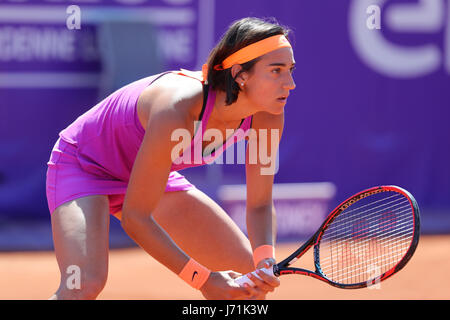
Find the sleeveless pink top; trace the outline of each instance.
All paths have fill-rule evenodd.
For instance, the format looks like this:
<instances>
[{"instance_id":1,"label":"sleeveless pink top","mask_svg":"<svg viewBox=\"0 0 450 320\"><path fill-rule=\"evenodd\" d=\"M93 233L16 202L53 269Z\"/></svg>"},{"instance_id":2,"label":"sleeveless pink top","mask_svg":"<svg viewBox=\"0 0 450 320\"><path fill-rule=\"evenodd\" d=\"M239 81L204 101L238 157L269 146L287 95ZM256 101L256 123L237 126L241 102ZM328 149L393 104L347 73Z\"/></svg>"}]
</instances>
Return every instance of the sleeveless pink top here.
<instances>
[{"instance_id":1,"label":"sleeveless pink top","mask_svg":"<svg viewBox=\"0 0 450 320\"><path fill-rule=\"evenodd\" d=\"M65 129L61 131L59 135L62 140L77 146L77 157L82 169L90 173L124 181L128 181L138 151L143 139L145 131L138 118L137 109L137 101L142 91L156 80L169 72L149 77L134 82L116 91L79 117ZM204 85L204 98L202 110L199 119L201 123L201 130L197 129L189 147L180 158L174 161L171 168L171 172L206 164L212 162L224 152L224 150L236 142L243 139L251 126L252 116L242 119L240 126L231 137L227 139L225 144L207 156L202 155L202 142L208 120L213 109L216 95L214 91L210 89L208 85ZM180 75L196 78L189 72L174 72Z\"/></svg>"}]
</instances>

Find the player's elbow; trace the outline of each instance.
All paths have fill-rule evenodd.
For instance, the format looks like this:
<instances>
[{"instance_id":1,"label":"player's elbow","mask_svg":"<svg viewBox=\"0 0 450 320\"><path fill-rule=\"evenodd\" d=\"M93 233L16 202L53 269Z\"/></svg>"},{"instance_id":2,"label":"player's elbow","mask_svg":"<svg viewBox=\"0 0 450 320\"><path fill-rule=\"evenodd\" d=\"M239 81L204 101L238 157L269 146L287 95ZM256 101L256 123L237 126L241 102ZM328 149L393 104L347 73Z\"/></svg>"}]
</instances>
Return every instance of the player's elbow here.
<instances>
[{"instance_id":1,"label":"player's elbow","mask_svg":"<svg viewBox=\"0 0 450 320\"><path fill-rule=\"evenodd\" d=\"M126 231L128 234L128 230L130 229L130 218L123 213L122 214L121 220L120 223L121 221L121 226L125 232Z\"/></svg>"},{"instance_id":2,"label":"player's elbow","mask_svg":"<svg viewBox=\"0 0 450 320\"><path fill-rule=\"evenodd\" d=\"M138 224L138 219L137 214L136 214L131 211L127 210L123 210L122 213L121 221L121 225L123 229L131 238Z\"/></svg>"}]
</instances>

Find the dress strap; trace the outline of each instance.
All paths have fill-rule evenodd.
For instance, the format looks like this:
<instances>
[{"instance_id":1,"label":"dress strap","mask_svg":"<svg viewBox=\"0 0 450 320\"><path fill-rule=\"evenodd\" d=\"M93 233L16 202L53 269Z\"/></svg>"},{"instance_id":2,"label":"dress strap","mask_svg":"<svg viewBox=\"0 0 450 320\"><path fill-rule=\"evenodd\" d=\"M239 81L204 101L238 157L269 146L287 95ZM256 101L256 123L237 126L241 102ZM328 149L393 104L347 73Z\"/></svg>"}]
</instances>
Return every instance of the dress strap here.
<instances>
[{"instance_id":1,"label":"dress strap","mask_svg":"<svg viewBox=\"0 0 450 320\"><path fill-rule=\"evenodd\" d=\"M205 82L202 71L192 71L184 69L180 69L179 71L175 71L176 74L181 75L188 77L193 78L200 81L204 84Z\"/></svg>"},{"instance_id":2,"label":"dress strap","mask_svg":"<svg viewBox=\"0 0 450 320\"><path fill-rule=\"evenodd\" d=\"M206 86L205 90L209 90L208 91L207 99L205 107L203 111L203 114L201 118L202 132L202 138L204 134L209 120L209 119L214 107L216 95L216 91L212 90L210 86Z\"/></svg>"}]
</instances>

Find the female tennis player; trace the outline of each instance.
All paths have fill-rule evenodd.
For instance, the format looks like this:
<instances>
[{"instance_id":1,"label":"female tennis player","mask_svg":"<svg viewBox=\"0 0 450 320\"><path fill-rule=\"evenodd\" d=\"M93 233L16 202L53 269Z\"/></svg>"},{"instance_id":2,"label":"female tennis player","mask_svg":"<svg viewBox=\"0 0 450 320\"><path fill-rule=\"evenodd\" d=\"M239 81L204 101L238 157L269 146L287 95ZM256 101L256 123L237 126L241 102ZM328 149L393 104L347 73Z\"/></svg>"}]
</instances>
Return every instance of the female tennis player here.
<instances>
[{"instance_id":1,"label":"female tennis player","mask_svg":"<svg viewBox=\"0 0 450 320\"><path fill-rule=\"evenodd\" d=\"M274 264L275 213L271 196L274 174L261 174L268 164L261 161L249 162L249 147L246 154L247 218L248 239L219 205L187 181L178 171L182 169L207 163L215 158L235 140L234 135L225 136L232 129L247 133L251 128L258 141L261 130L278 130L280 138L284 121L283 110L290 91L295 88L292 73L295 64L291 46L287 38L288 30L276 23L254 18L245 18L232 24L216 47L211 52L202 72L172 71L138 80L116 91L82 115L60 133L49 160L47 175L47 196L51 217L55 251L61 275L60 285L51 299L95 299L103 289L107 279L108 267L109 220L111 214L120 219L123 228L131 238L151 256L209 299L261 299L280 285L277 278L259 272L260 279L253 277L256 287L239 287L233 279L254 269ZM180 142L172 134L180 130L188 131L191 141L178 153ZM223 134L223 141L206 141L202 135L211 128ZM277 153L279 140L274 143L269 140L257 146L267 147L268 154ZM79 283L73 281L73 265L80 271ZM195 157L195 148L201 148L200 161L185 161ZM208 154L204 149L213 145L212 152ZM195 125L200 120L201 128Z\"/></svg>"}]
</instances>

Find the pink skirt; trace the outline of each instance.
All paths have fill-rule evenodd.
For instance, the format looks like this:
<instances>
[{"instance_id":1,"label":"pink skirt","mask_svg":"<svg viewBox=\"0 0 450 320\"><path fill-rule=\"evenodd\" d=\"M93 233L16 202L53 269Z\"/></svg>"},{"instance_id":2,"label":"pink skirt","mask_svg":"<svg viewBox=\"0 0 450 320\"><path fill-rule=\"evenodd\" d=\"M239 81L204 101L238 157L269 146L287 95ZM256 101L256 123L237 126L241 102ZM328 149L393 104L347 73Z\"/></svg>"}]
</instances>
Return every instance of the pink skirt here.
<instances>
[{"instance_id":1,"label":"pink skirt","mask_svg":"<svg viewBox=\"0 0 450 320\"><path fill-rule=\"evenodd\" d=\"M105 175L99 176L89 173L82 169L77 158L77 146L69 143L59 138L56 143L52 151L48 165L46 180L46 194L50 213L53 213L56 208L66 202L82 197L92 195L108 195L111 214L115 214L121 211L125 194L127 189L128 181L118 180L112 177L109 180ZM168 192L189 190L196 188L186 178L174 170L169 176L165 191Z\"/></svg>"}]
</instances>

